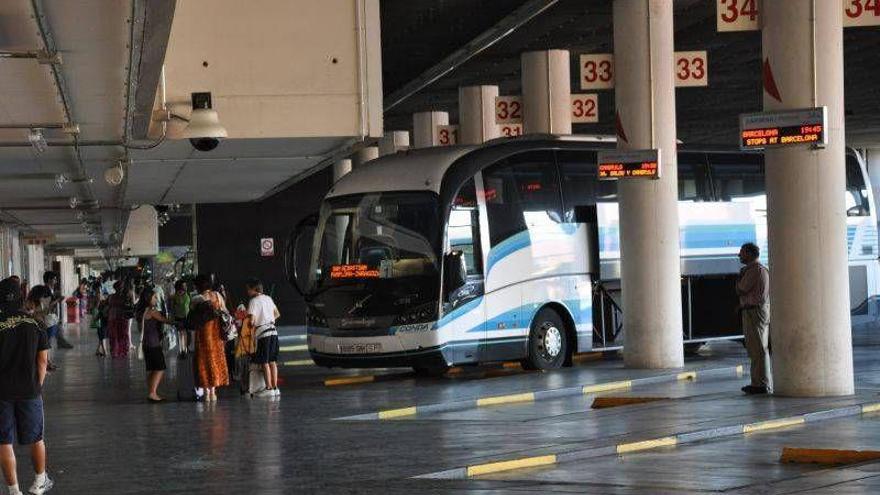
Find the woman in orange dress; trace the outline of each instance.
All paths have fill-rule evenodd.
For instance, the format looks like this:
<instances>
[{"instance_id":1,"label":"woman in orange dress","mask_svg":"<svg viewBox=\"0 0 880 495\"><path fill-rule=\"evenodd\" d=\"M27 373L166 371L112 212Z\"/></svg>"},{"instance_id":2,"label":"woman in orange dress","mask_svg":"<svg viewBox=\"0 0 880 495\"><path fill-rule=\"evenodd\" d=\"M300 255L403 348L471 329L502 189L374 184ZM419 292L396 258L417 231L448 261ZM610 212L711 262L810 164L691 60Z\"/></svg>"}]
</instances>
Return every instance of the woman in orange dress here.
<instances>
[{"instance_id":1,"label":"woman in orange dress","mask_svg":"<svg viewBox=\"0 0 880 495\"><path fill-rule=\"evenodd\" d=\"M216 387L229 385L229 377L225 353L225 342L221 335L220 323L217 318L209 318L197 328L195 333L196 359L196 369L198 384L205 389L205 400L210 402L217 401ZM192 309L196 310L197 305L206 302L212 306L214 310L226 311L225 302L220 294L212 290L210 278L204 275L196 277L195 284L200 293L191 300Z\"/></svg>"}]
</instances>

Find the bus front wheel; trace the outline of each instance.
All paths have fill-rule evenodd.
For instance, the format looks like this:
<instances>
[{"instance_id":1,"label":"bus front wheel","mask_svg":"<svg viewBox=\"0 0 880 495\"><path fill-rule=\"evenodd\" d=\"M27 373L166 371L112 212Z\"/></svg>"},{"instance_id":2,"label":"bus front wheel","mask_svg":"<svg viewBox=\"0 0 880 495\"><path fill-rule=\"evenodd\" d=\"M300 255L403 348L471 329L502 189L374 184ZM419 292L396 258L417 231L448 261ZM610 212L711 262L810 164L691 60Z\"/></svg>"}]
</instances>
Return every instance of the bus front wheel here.
<instances>
[{"instance_id":1,"label":"bus front wheel","mask_svg":"<svg viewBox=\"0 0 880 495\"><path fill-rule=\"evenodd\" d=\"M528 345L528 356L523 363L524 368L545 370L559 368L563 366L569 351L569 341L563 320L552 308L543 308L535 317L531 326Z\"/></svg>"}]
</instances>

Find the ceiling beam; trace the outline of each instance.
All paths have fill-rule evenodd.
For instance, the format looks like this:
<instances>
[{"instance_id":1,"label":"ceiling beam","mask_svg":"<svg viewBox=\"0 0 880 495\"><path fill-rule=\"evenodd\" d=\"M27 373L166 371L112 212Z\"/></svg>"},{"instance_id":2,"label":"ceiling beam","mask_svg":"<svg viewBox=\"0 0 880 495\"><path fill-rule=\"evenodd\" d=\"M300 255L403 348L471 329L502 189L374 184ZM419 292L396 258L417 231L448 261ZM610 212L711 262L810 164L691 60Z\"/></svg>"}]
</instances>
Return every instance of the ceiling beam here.
<instances>
[{"instance_id":1,"label":"ceiling beam","mask_svg":"<svg viewBox=\"0 0 880 495\"><path fill-rule=\"evenodd\" d=\"M506 16L497 23L445 58L415 78L384 98L384 111L387 112L454 70L475 56L492 46L556 4L559 0L530 0Z\"/></svg>"}]
</instances>

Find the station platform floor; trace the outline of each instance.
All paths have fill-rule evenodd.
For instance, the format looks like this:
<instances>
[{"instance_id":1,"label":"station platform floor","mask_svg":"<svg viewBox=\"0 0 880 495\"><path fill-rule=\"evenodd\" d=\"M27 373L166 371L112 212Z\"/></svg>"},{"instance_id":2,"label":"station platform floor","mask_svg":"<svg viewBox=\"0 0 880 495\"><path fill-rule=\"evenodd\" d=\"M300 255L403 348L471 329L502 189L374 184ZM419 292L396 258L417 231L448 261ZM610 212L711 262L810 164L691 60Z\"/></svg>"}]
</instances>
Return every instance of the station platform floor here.
<instances>
[{"instance_id":1,"label":"station platform floor","mask_svg":"<svg viewBox=\"0 0 880 495\"><path fill-rule=\"evenodd\" d=\"M838 418L628 452L614 452L615 445L640 445L647 441L830 410L851 411L854 405L880 403L880 328L855 333L856 396L836 398L800 399L742 395L739 389L749 379L735 368L747 363L744 349L736 342L716 343L687 360L684 370L629 370L619 358L581 355L574 367L552 372L529 372L502 364L458 370L441 378L419 378L406 370L328 370L309 365L303 341L294 328L284 332L282 362L281 399L251 399L239 394L237 384L221 390L218 403L176 402L175 396L175 351L168 354L169 371L160 392L171 401L155 405L146 402L143 363L133 356L127 359L96 358L94 332L84 325L70 325L66 332L75 349L54 351L59 370L49 375L44 391L49 469L57 494L256 493L375 493L379 494L448 493L588 493L592 494L745 493L880 493L880 461L838 467L779 462L782 447L880 450L880 413L849 414ZM479 467L517 459L545 459L549 455L558 460L550 464L480 474ZM646 397L660 400L605 409L591 409L595 397ZM26 486L33 480L26 451L18 449L20 478ZM580 460L564 461L575 452Z\"/></svg>"}]
</instances>

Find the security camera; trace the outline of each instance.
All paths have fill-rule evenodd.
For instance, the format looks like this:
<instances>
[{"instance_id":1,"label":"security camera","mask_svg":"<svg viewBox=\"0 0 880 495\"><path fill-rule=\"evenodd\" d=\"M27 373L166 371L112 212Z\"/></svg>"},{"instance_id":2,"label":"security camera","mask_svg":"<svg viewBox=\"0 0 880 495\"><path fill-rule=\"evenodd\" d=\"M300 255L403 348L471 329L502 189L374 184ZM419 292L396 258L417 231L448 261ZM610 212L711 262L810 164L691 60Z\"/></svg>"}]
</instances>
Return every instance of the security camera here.
<instances>
[{"instance_id":1,"label":"security camera","mask_svg":"<svg viewBox=\"0 0 880 495\"><path fill-rule=\"evenodd\" d=\"M192 146L198 151L205 152L213 150L219 145L220 139L227 137L227 132L225 128L219 124L219 120L217 112L212 109L211 97L211 93L192 93L192 105L193 109L187 126L183 132L183 137L188 138Z\"/></svg>"}]
</instances>

